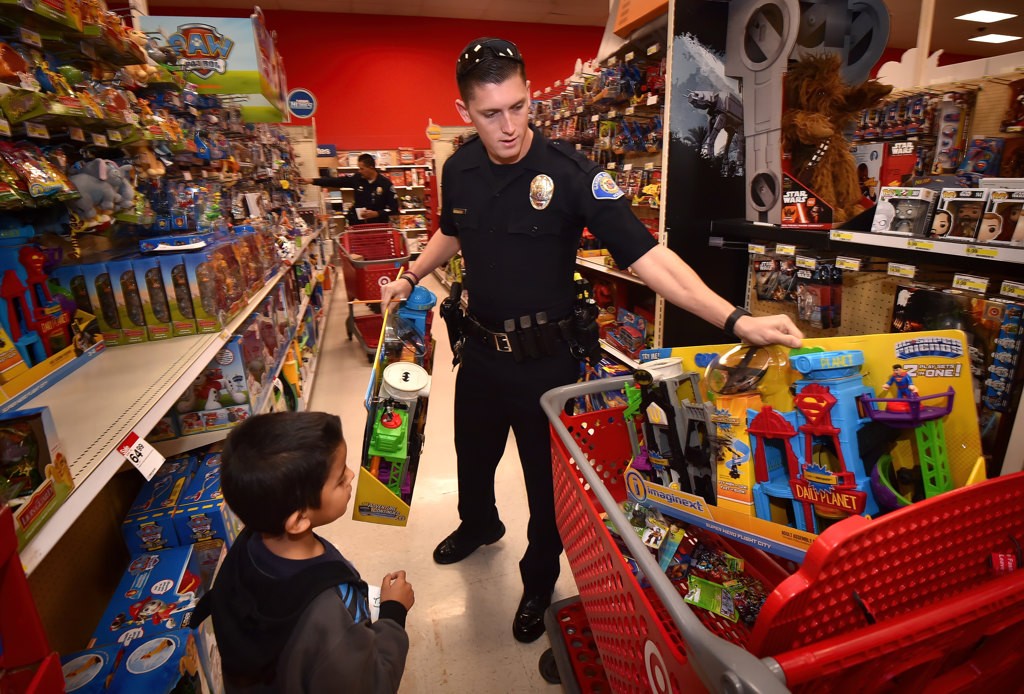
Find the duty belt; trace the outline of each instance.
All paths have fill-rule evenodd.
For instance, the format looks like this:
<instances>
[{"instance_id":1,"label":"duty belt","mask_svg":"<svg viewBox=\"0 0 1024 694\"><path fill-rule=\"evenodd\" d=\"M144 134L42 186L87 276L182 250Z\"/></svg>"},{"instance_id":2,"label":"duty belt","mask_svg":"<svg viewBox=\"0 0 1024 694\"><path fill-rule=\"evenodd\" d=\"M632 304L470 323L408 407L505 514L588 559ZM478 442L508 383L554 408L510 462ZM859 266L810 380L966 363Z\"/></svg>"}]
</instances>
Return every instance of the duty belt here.
<instances>
[{"instance_id":1,"label":"duty belt","mask_svg":"<svg viewBox=\"0 0 1024 694\"><path fill-rule=\"evenodd\" d=\"M492 331L471 314L467 315L464 325L467 336L496 351L512 354L516 361L521 361L527 358L537 358L559 354L566 348L563 343L571 318L566 318L560 321L549 321L545 312L540 312L534 315L521 316L518 321L511 319L504 321L504 331Z\"/></svg>"}]
</instances>

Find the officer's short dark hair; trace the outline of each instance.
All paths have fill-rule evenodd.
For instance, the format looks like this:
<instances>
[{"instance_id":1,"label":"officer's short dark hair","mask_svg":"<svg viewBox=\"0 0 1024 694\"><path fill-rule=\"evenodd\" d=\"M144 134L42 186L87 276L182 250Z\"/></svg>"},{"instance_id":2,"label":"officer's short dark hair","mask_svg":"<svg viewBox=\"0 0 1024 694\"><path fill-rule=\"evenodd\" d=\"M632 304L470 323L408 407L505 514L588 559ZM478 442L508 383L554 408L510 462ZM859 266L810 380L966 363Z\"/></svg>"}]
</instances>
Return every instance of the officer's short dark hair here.
<instances>
[{"instance_id":1,"label":"officer's short dark hair","mask_svg":"<svg viewBox=\"0 0 1024 694\"><path fill-rule=\"evenodd\" d=\"M327 480L333 456L344 442L340 417L322 412L281 412L254 416L239 424L228 436L222 453L221 470L221 484L225 502L244 524L255 532L277 535L283 534L285 521L296 511L319 508L323 488Z\"/></svg>"},{"instance_id":2,"label":"officer's short dark hair","mask_svg":"<svg viewBox=\"0 0 1024 694\"><path fill-rule=\"evenodd\" d=\"M367 153L363 153L358 158L358 162L370 168L375 168L375 158L371 155Z\"/></svg>"},{"instance_id":3,"label":"officer's short dark hair","mask_svg":"<svg viewBox=\"0 0 1024 694\"><path fill-rule=\"evenodd\" d=\"M482 84L499 84L517 74L526 82L525 62L514 43L502 39L483 37L470 42L459 55L456 67L456 76L458 88L463 101L468 103L470 94L473 88Z\"/></svg>"}]
</instances>

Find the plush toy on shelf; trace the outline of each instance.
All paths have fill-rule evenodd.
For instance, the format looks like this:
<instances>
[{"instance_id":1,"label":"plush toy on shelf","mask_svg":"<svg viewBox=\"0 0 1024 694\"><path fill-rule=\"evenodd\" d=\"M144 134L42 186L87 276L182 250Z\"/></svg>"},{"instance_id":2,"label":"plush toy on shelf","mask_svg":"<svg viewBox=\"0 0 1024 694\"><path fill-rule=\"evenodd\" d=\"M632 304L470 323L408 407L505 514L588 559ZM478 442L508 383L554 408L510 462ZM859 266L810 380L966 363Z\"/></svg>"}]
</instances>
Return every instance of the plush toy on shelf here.
<instances>
[{"instance_id":1,"label":"plush toy on shelf","mask_svg":"<svg viewBox=\"0 0 1024 694\"><path fill-rule=\"evenodd\" d=\"M132 169L130 165L119 166L113 161L102 159L93 159L79 166L78 171L70 176L72 182L81 194L81 198L71 203L71 207L88 226L95 226L110 221L110 215L119 210L128 209L133 206L135 192L131 183Z\"/></svg>"},{"instance_id":2,"label":"plush toy on shelf","mask_svg":"<svg viewBox=\"0 0 1024 694\"><path fill-rule=\"evenodd\" d=\"M893 87L871 80L853 88L846 84L841 75L842 62L839 55L830 54L806 55L790 67L785 79L785 94L786 104L782 120L783 149L791 154L790 170L793 175L833 209L833 224L838 225L866 209L863 204L854 160L849 150L851 146L842 133L855 114L874 105L891 91Z\"/></svg>"}]
</instances>

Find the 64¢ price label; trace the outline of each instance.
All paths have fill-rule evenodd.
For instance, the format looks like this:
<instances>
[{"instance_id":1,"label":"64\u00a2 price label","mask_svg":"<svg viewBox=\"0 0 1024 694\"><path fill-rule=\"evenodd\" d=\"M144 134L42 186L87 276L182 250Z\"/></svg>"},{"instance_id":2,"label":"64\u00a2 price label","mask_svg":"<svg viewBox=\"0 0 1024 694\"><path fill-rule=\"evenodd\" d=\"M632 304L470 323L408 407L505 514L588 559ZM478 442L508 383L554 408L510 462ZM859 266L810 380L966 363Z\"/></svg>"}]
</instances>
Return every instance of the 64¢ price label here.
<instances>
[{"instance_id":1,"label":"64\u00a2 price label","mask_svg":"<svg viewBox=\"0 0 1024 694\"><path fill-rule=\"evenodd\" d=\"M152 478L165 460L163 456L152 447L146 440L132 431L117 447L118 453L139 470L148 481Z\"/></svg>"}]
</instances>

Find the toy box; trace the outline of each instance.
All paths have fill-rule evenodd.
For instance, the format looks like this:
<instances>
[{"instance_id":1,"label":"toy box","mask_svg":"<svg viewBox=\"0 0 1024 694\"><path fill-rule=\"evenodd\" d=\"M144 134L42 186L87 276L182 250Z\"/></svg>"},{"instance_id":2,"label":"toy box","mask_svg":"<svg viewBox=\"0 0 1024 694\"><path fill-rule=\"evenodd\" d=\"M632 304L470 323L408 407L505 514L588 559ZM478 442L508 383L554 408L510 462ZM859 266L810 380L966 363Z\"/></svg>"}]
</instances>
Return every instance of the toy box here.
<instances>
[{"instance_id":1,"label":"toy box","mask_svg":"<svg viewBox=\"0 0 1024 694\"><path fill-rule=\"evenodd\" d=\"M244 287L246 297L250 298L255 295L264 284L266 277L266 272L254 232L238 234L230 245L237 260Z\"/></svg>"},{"instance_id":2,"label":"toy box","mask_svg":"<svg viewBox=\"0 0 1024 694\"><path fill-rule=\"evenodd\" d=\"M123 656L122 647L116 644L110 644L62 656L61 661L66 692L73 692L77 694L106 694L113 679L115 669L119 667Z\"/></svg>"},{"instance_id":3,"label":"toy box","mask_svg":"<svg viewBox=\"0 0 1024 694\"><path fill-rule=\"evenodd\" d=\"M974 138L969 143L966 149L966 153L958 168L961 174L973 174L977 176L994 176L999 175L1000 165L1004 142L1003 138Z\"/></svg>"},{"instance_id":4,"label":"toy box","mask_svg":"<svg viewBox=\"0 0 1024 694\"><path fill-rule=\"evenodd\" d=\"M876 207L871 228L871 232L898 234L923 237L929 233L933 206L937 196L936 192L927 188L882 187Z\"/></svg>"},{"instance_id":5,"label":"toy box","mask_svg":"<svg viewBox=\"0 0 1024 694\"><path fill-rule=\"evenodd\" d=\"M988 191L984 189L968 188L943 188L940 194L938 206L934 214L928 236L935 238L947 238L969 240L975 239L979 229L987 202Z\"/></svg>"},{"instance_id":6,"label":"toy box","mask_svg":"<svg viewBox=\"0 0 1024 694\"><path fill-rule=\"evenodd\" d=\"M125 340L128 344L147 341L148 336L141 296L133 265L131 260L108 261L106 265L108 271L121 326Z\"/></svg>"},{"instance_id":7,"label":"toy box","mask_svg":"<svg viewBox=\"0 0 1024 694\"><path fill-rule=\"evenodd\" d=\"M1024 245L1024 189L994 188L989 190L989 196L983 219L978 231L977 240L986 243Z\"/></svg>"},{"instance_id":8,"label":"toy box","mask_svg":"<svg viewBox=\"0 0 1024 694\"><path fill-rule=\"evenodd\" d=\"M634 359L638 357L640 351L646 347L647 333L647 321L643 317L619 307L616 318L616 325L608 328L605 334L605 340L617 349Z\"/></svg>"},{"instance_id":9,"label":"toy box","mask_svg":"<svg viewBox=\"0 0 1024 694\"><path fill-rule=\"evenodd\" d=\"M217 332L228 324L245 303L245 290L238 261L230 244L223 243L202 250L182 255L185 266L198 333Z\"/></svg>"},{"instance_id":10,"label":"toy box","mask_svg":"<svg viewBox=\"0 0 1024 694\"><path fill-rule=\"evenodd\" d=\"M918 143L910 140L884 143L884 152L878 176L881 186L888 187L897 187L902 186L907 178L913 175L918 167L920 155Z\"/></svg>"},{"instance_id":11,"label":"toy box","mask_svg":"<svg viewBox=\"0 0 1024 694\"><path fill-rule=\"evenodd\" d=\"M197 334L197 326L192 301L192 295L183 256L179 254L164 254L159 257L159 264L161 272L163 285L167 295L173 337Z\"/></svg>"},{"instance_id":12,"label":"toy box","mask_svg":"<svg viewBox=\"0 0 1024 694\"><path fill-rule=\"evenodd\" d=\"M75 485L49 409L42 407L0 414L0 497L13 509L15 530L20 550L68 497Z\"/></svg>"},{"instance_id":13,"label":"toy box","mask_svg":"<svg viewBox=\"0 0 1024 694\"><path fill-rule=\"evenodd\" d=\"M179 430L182 436L230 428L251 414L250 397L245 363L241 344L242 336L236 334L217 354L179 399L175 407Z\"/></svg>"},{"instance_id":14,"label":"toy box","mask_svg":"<svg viewBox=\"0 0 1024 694\"><path fill-rule=\"evenodd\" d=\"M214 569L223 549L223 543L214 541L138 555L132 559L93 634L93 643L97 645L116 644L127 647L136 642L144 642L190 626L192 611L211 583Z\"/></svg>"},{"instance_id":15,"label":"toy box","mask_svg":"<svg viewBox=\"0 0 1024 694\"><path fill-rule=\"evenodd\" d=\"M101 263L93 263L80 266L90 305L96 309L95 314L102 339L106 345L112 346L128 344L128 340L123 332L110 275L105 264Z\"/></svg>"},{"instance_id":16,"label":"toy box","mask_svg":"<svg viewBox=\"0 0 1024 694\"><path fill-rule=\"evenodd\" d=\"M851 151L857 167L857 176L863 198L876 202L880 186L882 163L885 144L881 143L873 143L867 144L863 143L852 146Z\"/></svg>"},{"instance_id":17,"label":"toy box","mask_svg":"<svg viewBox=\"0 0 1024 694\"><path fill-rule=\"evenodd\" d=\"M811 229L831 229L833 224L833 210L813 191L787 172L783 172L782 180L781 227L786 228Z\"/></svg>"},{"instance_id":18,"label":"toy box","mask_svg":"<svg viewBox=\"0 0 1024 694\"><path fill-rule=\"evenodd\" d=\"M796 297L798 319L818 328L823 329L838 328L841 323L842 301L842 270L835 267L834 263L823 260L817 260L814 267L798 267Z\"/></svg>"},{"instance_id":19,"label":"toy box","mask_svg":"<svg viewBox=\"0 0 1024 694\"><path fill-rule=\"evenodd\" d=\"M211 539L221 539L229 547L240 531L240 523L224 502L220 486L220 465L221 455L219 451L207 453L195 473L190 484L181 495L174 513L174 522L179 543L183 545Z\"/></svg>"},{"instance_id":20,"label":"toy box","mask_svg":"<svg viewBox=\"0 0 1024 694\"><path fill-rule=\"evenodd\" d=\"M135 258L132 262L135 274L135 283L138 288L144 317L146 325L148 339L152 341L167 339L173 337L173 330L169 297L164 281L159 259L155 257Z\"/></svg>"},{"instance_id":21,"label":"toy box","mask_svg":"<svg viewBox=\"0 0 1024 694\"><path fill-rule=\"evenodd\" d=\"M696 446L673 476L673 486L633 463L622 480L632 500L654 507L666 515L718 531L727 527L729 537L798 561L817 534L840 519L855 514L875 515L986 477L971 386L967 339L962 331L946 330L936 332L806 339L802 350L716 345L646 351L640 361L669 357L680 360L684 373L704 374L697 392L679 400L684 422L682 443ZM686 485L707 467L709 459L716 461L715 503ZM899 364L915 390L916 400L899 396L907 381L896 381L893 364ZM662 406L668 420L675 416Z\"/></svg>"},{"instance_id":22,"label":"toy box","mask_svg":"<svg viewBox=\"0 0 1024 694\"><path fill-rule=\"evenodd\" d=\"M150 442L156 442L174 439L180 436L174 416L169 412L156 423L150 433L146 436L146 440Z\"/></svg>"},{"instance_id":23,"label":"toy box","mask_svg":"<svg viewBox=\"0 0 1024 694\"><path fill-rule=\"evenodd\" d=\"M173 514L184 489L190 484L197 462L193 455L186 453L167 459L153 477L144 484L122 522L122 533L129 553L133 555L180 545L174 525Z\"/></svg>"},{"instance_id":24,"label":"toy box","mask_svg":"<svg viewBox=\"0 0 1024 694\"><path fill-rule=\"evenodd\" d=\"M180 692L201 692L203 671L197 634L194 629L180 629L133 641L125 650L122 664L115 670L110 690L127 694L170 694Z\"/></svg>"}]
</instances>

